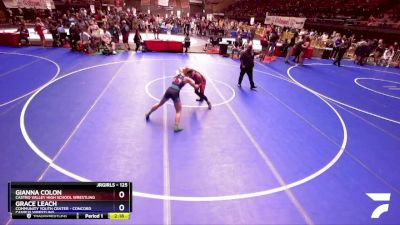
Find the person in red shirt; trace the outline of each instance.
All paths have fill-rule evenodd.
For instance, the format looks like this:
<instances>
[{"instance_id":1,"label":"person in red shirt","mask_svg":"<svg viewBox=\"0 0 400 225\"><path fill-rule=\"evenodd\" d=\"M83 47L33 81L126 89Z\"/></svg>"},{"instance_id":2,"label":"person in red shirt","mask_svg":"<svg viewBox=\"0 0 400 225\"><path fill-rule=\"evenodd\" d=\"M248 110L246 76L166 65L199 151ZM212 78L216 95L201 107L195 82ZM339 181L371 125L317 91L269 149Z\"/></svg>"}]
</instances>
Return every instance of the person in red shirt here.
<instances>
[{"instance_id":1,"label":"person in red shirt","mask_svg":"<svg viewBox=\"0 0 400 225\"><path fill-rule=\"evenodd\" d=\"M201 102L205 100L206 101L208 105L208 109L211 109L212 107L211 103L205 95L204 93L206 85L206 80L204 76L199 72L193 69L189 68L184 68L183 71L186 75L195 81L195 84L199 85L199 89L195 89L195 92L199 97L200 98L195 100Z\"/></svg>"},{"instance_id":2,"label":"person in red shirt","mask_svg":"<svg viewBox=\"0 0 400 225\"><path fill-rule=\"evenodd\" d=\"M310 46L310 37L307 36L305 39L305 40L301 47L302 47L302 50L299 57L299 65L303 65L304 61L304 60L306 56L307 51Z\"/></svg>"},{"instance_id":3,"label":"person in red shirt","mask_svg":"<svg viewBox=\"0 0 400 225\"><path fill-rule=\"evenodd\" d=\"M43 23L42 23L40 18L36 18L36 21L34 29L37 34L39 35L43 48L45 45L45 39L44 32L45 28Z\"/></svg>"}]
</instances>

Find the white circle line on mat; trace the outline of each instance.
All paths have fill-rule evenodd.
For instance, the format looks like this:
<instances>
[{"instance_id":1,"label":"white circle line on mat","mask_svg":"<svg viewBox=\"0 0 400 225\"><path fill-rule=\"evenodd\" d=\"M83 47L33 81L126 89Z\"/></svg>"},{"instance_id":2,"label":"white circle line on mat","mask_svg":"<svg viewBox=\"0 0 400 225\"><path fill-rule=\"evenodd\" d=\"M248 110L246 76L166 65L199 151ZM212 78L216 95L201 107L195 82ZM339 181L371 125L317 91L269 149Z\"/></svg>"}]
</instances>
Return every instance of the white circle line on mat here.
<instances>
[{"instance_id":1,"label":"white circle line on mat","mask_svg":"<svg viewBox=\"0 0 400 225\"><path fill-rule=\"evenodd\" d=\"M373 80L382 81L390 83L400 84L400 82L395 82L395 81L380 79L374 78L358 77L360 78L355 78L354 81L357 85L369 91L382 95L393 98L398 99L400 99L400 97L388 94L375 90L371 88L369 88L363 85L358 82L360 80Z\"/></svg>"},{"instance_id":2,"label":"white circle line on mat","mask_svg":"<svg viewBox=\"0 0 400 225\"><path fill-rule=\"evenodd\" d=\"M57 71L53 77L51 79L41 86L27 93L13 99L4 103L0 103L0 107L2 107L19 100L37 91L43 86L44 86L55 79L59 74L60 72L60 68L59 64L54 61L44 57L40 56L33 55L29 54L20 53L10 52L0 52L0 54L7 54L16 55L27 56L41 59L50 62L56 66L57 70Z\"/></svg>"},{"instance_id":3,"label":"white circle line on mat","mask_svg":"<svg viewBox=\"0 0 400 225\"><path fill-rule=\"evenodd\" d=\"M180 201L199 202L222 201L244 199L268 195L286 190L303 184L321 175L334 165L339 159L344 152L348 138L346 125L338 111L327 101L320 96L308 90L300 85L291 82L283 78L276 76L272 76L284 81L285 81L310 92L323 101L336 115L342 127L343 137L341 145L338 151L331 161L330 161L324 166L312 174L297 181L278 187L261 191L255 192L231 195L211 196L180 196L164 195L141 192L134 191L132 192L133 196L161 200ZM88 69L120 63L137 61L141 60L128 60L97 65L81 69L67 74L43 86L29 98L24 105L20 115L20 129L25 140L32 150L42 159L49 164L52 168L65 175L78 181L85 182L90 182L91 180L74 173L58 165L49 157L33 142L28 133L25 124L25 117L27 109L31 102L35 97L39 93L48 86L57 81L66 77Z\"/></svg>"},{"instance_id":4,"label":"white circle line on mat","mask_svg":"<svg viewBox=\"0 0 400 225\"><path fill-rule=\"evenodd\" d=\"M290 71L294 68L298 67L298 65L294 65L296 66L292 66L287 70L287 74L292 81L298 85L315 94L336 103L347 107L363 113L384 120L388 121L393 123L400 124L400 121L382 116L362 109L356 107L345 103L331 97L327 96L308 87L299 82L295 79L293 77L290 73ZM313 65L332 66L332 64L312 63L308 64L303 64L308 66ZM343 66L346 67L371 70L372 69L359 67L350 66ZM375 70L376 71L382 72L386 72L387 71L383 71ZM394 73L392 72L387 72L390 73Z\"/></svg>"}]
</instances>

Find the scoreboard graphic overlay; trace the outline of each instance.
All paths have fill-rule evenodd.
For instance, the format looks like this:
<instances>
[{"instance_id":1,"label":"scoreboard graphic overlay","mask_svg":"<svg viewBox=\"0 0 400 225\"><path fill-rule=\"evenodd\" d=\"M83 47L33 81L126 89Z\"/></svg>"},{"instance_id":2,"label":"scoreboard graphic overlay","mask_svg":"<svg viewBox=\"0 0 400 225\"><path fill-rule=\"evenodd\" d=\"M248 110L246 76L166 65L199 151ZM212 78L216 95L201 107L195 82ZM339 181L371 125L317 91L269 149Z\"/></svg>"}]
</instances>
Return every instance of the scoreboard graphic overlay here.
<instances>
[{"instance_id":1,"label":"scoreboard graphic overlay","mask_svg":"<svg viewBox=\"0 0 400 225\"><path fill-rule=\"evenodd\" d=\"M9 202L8 209L13 219L128 219L132 210L132 182L10 182L8 188L8 194Z\"/></svg>"}]
</instances>

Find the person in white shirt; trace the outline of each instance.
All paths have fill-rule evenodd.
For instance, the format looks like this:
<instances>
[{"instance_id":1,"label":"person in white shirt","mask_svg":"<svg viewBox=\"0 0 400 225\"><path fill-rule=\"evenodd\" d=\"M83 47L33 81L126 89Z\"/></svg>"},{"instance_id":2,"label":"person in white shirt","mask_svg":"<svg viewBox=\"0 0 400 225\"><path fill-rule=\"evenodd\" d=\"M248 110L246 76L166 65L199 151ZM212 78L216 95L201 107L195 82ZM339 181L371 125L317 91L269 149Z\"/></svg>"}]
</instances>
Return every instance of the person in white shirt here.
<instances>
[{"instance_id":1,"label":"person in white shirt","mask_svg":"<svg viewBox=\"0 0 400 225\"><path fill-rule=\"evenodd\" d=\"M9 8L7 9L8 17L8 22L14 24L15 24L15 21L13 13L11 9Z\"/></svg>"},{"instance_id":2,"label":"person in white shirt","mask_svg":"<svg viewBox=\"0 0 400 225\"><path fill-rule=\"evenodd\" d=\"M381 62L381 63L383 67L385 63L387 68L388 67L389 67L393 57L395 53L394 51L394 47L392 46L389 47L389 48L385 50L384 54L382 55Z\"/></svg>"},{"instance_id":3,"label":"person in white shirt","mask_svg":"<svg viewBox=\"0 0 400 225\"><path fill-rule=\"evenodd\" d=\"M193 35L195 31L196 27L196 24L194 19L192 19L191 22L191 34Z\"/></svg>"},{"instance_id":4,"label":"person in white shirt","mask_svg":"<svg viewBox=\"0 0 400 225\"><path fill-rule=\"evenodd\" d=\"M115 44L112 40L112 38L111 34L107 31L102 34L101 39L103 43L107 50L108 51L113 53L111 54L116 54L115 48Z\"/></svg>"},{"instance_id":5,"label":"person in white shirt","mask_svg":"<svg viewBox=\"0 0 400 225\"><path fill-rule=\"evenodd\" d=\"M91 37L88 32L84 30L80 34L80 40L78 42L79 49L80 49L85 52L87 53L89 52L90 40Z\"/></svg>"},{"instance_id":6,"label":"person in white shirt","mask_svg":"<svg viewBox=\"0 0 400 225\"><path fill-rule=\"evenodd\" d=\"M328 41L329 37L327 33L325 32L324 32L321 39L324 46L326 46L326 44Z\"/></svg>"},{"instance_id":7,"label":"person in white shirt","mask_svg":"<svg viewBox=\"0 0 400 225\"><path fill-rule=\"evenodd\" d=\"M166 27L167 31L167 35L168 39L170 39L173 26L172 25L170 22L167 22Z\"/></svg>"}]
</instances>

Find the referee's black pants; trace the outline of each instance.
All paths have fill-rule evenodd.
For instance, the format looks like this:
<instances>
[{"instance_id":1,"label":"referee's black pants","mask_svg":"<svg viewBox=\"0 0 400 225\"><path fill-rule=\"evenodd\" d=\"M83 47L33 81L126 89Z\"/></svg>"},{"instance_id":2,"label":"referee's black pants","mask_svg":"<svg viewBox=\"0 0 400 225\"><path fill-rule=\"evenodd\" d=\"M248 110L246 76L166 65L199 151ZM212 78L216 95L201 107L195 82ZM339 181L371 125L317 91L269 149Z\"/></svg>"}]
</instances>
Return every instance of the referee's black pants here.
<instances>
[{"instance_id":1,"label":"referee's black pants","mask_svg":"<svg viewBox=\"0 0 400 225\"><path fill-rule=\"evenodd\" d=\"M251 68L243 67L245 68L241 68L240 74L238 82L239 85L241 85L245 72L247 74L250 82L251 88L255 88L255 85L253 79L253 70L252 66Z\"/></svg>"},{"instance_id":2,"label":"referee's black pants","mask_svg":"<svg viewBox=\"0 0 400 225\"><path fill-rule=\"evenodd\" d=\"M341 61L346 51L346 49L339 49L336 59L333 63L334 64L339 66L340 68L341 62Z\"/></svg>"}]
</instances>

